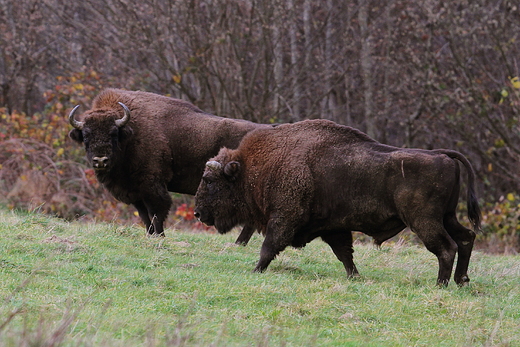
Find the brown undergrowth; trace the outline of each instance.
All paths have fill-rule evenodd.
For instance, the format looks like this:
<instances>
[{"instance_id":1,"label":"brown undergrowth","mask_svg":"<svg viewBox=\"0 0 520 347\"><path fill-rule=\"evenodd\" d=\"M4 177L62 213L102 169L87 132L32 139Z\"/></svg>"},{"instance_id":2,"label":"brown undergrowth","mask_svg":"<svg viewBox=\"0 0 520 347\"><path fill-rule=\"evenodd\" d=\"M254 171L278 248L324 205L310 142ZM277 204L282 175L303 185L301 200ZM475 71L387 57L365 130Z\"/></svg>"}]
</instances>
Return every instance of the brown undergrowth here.
<instances>
[{"instance_id":1,"label":"brown undergrowth","mask_svg":"<svg viewBox=\"0 0 520 347\"><path fill-rule=\"evenodd\" d=\"M94 171L84 164L75 160L67 159L55 149L44 143L29 139L13 138L6 141L0 142L0 203L9 208L31 211L37 211L69 220L80 219L84 220L109 221L117 220L126 224L135 224L141 222L134 208L117 201L100 185L95 177ZM193 214L193 198L174 194L174 208L168 221L170 227L189 229L196 231L206 231L211 230L196 220Z\"/></svg>"},{"instance_id":2,"label":"brown undergrowth","mask_svg":"<svg viewBox=\"0 0 520 347\"><path fill-rule=\"evenodd\" d=\"M73 143L67 136L70 126L67 120L67 114L73 106L79 104L87 106L103 84L103 78L93 71L84 71L69 77L60 77L54 90L50 90L45 93L47 104L42 112L29 116L16 111L9 112L4 108L0 108L0 203L8 208L41 212L69 220L78 219L100 221L116 221L123 224L135 224L141 222L134 208L117 201L96 181L94 171L86 162L83 148ZM487 203L483 208L483 231L477 235L476 248L495 254L518 254L520 250L520 197L513 194L509 194L495 203ZM174 202L173 208L167 221L167 227L187 229L197 232L215 232L214 228L208 228L195 219L193 213L194 202L192 197L172 193ZM388 242L398 242L399 238L418 242L413 233L406 231ZM371 242L371 238L356 232L357 242ZM465 220L464 204L460 203L461 221Z\"/></svg>"},{"instance_id":3,"label":"brown undergrowth","mask_svg":"<svg viewBox=\"0 0 520 347\"><path fill-rule=\"evenodd\" d=\"M117 201L97 182L93 170L84 164L75 160L67 159L52 147L36 140L15 138L0 142L0 203L11 209L37 211L69 220L78 219L100 221L117 221L123 224L141 223L134 208ZM492 254L518 254L520 250L520 198L511 194L501 198L494 204L489 204L483 207L483 231L477 235L476 248ZM174 194L174 208L167 222L168 226L179 229L190 229L196 232L215 232L213 228L206 227L193 217L193 197ZM411 231L406 231L388 242L398 242L399 238L404 238L409 241L420 243ZM370 238L360 233L356 233L357 242L371 242Z\"/></svg>"}]
</instances>

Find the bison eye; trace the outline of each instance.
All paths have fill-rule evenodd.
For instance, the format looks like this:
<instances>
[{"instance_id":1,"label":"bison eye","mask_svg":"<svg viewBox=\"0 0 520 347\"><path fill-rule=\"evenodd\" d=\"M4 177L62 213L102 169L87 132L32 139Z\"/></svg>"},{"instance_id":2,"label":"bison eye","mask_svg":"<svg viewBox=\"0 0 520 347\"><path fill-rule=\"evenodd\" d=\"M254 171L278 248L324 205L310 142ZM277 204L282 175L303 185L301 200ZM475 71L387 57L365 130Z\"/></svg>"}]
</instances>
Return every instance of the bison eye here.
<instances>
[{"instance_id":1,"label":"bison eye","mask_svg":"<svg viewBox=\"0 0 520 347\"><path fill-rule=\"evenodd\" d=\"M204 183L209 184L213 182L209 177L205 176L203 176L202 179Z\"/></svg>"}]
</instances>

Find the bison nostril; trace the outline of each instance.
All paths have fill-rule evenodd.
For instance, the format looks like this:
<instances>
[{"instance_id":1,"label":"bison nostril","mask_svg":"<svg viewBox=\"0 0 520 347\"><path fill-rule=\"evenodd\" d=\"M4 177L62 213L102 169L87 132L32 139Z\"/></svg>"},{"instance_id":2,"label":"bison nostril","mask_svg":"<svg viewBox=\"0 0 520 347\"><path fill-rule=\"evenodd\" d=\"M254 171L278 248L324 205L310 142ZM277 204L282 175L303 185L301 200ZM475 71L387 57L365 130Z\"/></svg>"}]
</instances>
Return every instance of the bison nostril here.
<instances>
[{"instance_id":1,"label":"bison nostril","mask_svg":"<svg viewBox=\"0 0 520 347\"><path fill-rule=\"evenodd\" d=\"M107 167L109 159L105 156L103 157L95 157L92 159L93 163L93 166L96 168L103 168Z\"/></svg>"},{"instance_id":2,"label":"bison nostril","mask_svg":"<svg viewBox=\"0 0 520 347\"><path fill-rule=\"evenodd\" d=\"M194 211L194 214L195 218L199 219L200 217L200 213L198 211Z\"/></svg>"}]
</instances>

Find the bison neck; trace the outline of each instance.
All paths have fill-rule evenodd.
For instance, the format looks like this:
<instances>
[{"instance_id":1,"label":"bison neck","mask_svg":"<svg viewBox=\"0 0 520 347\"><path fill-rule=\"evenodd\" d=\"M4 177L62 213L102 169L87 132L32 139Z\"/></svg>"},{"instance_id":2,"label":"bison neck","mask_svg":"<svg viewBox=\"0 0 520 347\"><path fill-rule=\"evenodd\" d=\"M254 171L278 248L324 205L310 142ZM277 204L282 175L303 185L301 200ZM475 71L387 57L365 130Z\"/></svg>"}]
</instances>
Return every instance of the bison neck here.
<instances>
[{"instance_id":1,"label":"bison neck","mask_svg":"<svg viewBox=\"0 0 520 347\"><path fill-rule=\"evenodd\" d=\"M136 187L138 186L137 182L134 182L128 174L129 173L124 174L121 170L108 170L104 171L96 171L96 177L99 182L118 200L127 204L135 203L136 199L134 189L131 187Z\"/></svg>"}]
</instances>

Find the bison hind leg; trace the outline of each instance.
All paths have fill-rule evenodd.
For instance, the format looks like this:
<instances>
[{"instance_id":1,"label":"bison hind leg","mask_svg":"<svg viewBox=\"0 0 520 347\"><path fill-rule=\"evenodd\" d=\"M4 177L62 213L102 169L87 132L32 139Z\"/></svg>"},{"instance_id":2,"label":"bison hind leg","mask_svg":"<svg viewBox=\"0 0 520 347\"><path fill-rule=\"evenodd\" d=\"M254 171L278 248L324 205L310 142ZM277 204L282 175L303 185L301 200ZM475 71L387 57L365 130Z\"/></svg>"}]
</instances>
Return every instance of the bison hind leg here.
<instances>
[{"instance_id":1,"label":"bison hind leg","mask_svg":"<svg viewBox=\"0 0 520 347\"><path fill-rule=\"evenodd\" d=\"M443 223L432 217L423 217L415 220L410 227L412 231L416 233L428 250L437 256L439 265L439 269L437 283L440 286L447 286L449 282L453 268L453 266L458 247L455 241L450 236L445 229Z\"/></svg>"},{"instance_id":2,"label":"bison hind leg","mask_svg":"<svg viewBox=\"0 0 520 347\"><path fill-rule=\"evenodd\" d=\"M322 240L328 244L331 248L336 256L343 264L346 270L347 274L349 278L360 275L353 261L352 233L348 230L342 230L338 231L327 232L321 236Z\"/></svg>"},{"instance_id":3,"label":"bison hind leg","mask_svg":"<svg viewBox=\"0 0 520 347\"><path fill-rule=\"evenodd\" d=\"M468 268L476 234L471 230L461 225L457 219L455 213L450 213L445 216L444 225L448 233L458 246L458 254L457 263L454 276L454 279L458 286L465 286L470 280L467 274Z\"/></svg>"}]
</instances>

